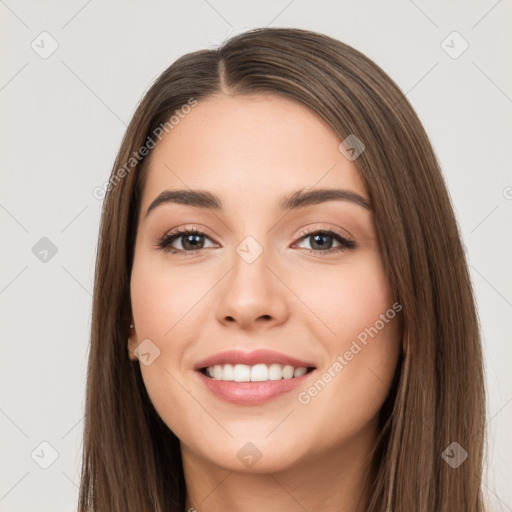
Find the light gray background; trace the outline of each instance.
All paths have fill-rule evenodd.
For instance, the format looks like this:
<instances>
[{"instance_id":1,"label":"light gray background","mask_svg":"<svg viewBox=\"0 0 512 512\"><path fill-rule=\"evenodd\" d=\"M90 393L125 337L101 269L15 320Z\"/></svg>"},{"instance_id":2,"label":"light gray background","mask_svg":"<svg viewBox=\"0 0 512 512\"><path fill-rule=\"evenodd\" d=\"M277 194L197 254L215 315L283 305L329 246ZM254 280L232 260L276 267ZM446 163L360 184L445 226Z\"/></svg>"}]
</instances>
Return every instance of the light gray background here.
<instances>
[{"instance_id":1,"label":"light gray background","mask_svg":"<svg viewBox=\"0 0 512 512\"><path fill-rule=\"evenodd\" d=\"M136 105L153 80L181 54L216 45L232 34L258 26L291 26L321 31L356 47L378 63L402 88L422 119L443 167L466 245L479 307L484 341L488 387L489 473L485 488L493 510L512 511L512 442L511 316L512 311L510 214L512 209L511 143L512 84L511 1L435 2L403 0L380 2L279 0L254 3L219 0L169 1L164 2L79 0L57 1L0 0L0 38L3 57L0 73L1 165L0 211L2 260L0 280L1 331L0 388L1 463L0 468L0 511L75 511L78 491L86 363L97 234L102 203L91 192L108 179L121 138ZM450 57L440 44L455 30L469 43L469 48L457 58ZM43 263L32 249L45 236L58 248L56 254ZM446 43L454 54L462 48L462 41L450 37ZM59 44L57 50L45 60L40 54L51 50L52 38Z\"/></svg>"}]
</instances>

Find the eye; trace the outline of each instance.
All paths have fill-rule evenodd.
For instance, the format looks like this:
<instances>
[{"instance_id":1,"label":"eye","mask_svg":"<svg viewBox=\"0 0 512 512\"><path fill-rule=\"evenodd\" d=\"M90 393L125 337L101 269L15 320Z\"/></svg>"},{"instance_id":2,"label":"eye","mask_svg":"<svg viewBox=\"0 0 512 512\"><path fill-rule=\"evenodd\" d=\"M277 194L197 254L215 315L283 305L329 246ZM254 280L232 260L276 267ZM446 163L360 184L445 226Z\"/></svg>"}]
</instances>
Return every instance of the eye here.
<instances>
[{"instance_id":1,"label":"eye","mask_svg":"<svg viewBox=\"0 0 512 512\"><path fill-rule=\"evenodd\" d=\"M165 235L157 241L157 249L174 254L187 255L185 256L196 254L202 249L208 248L205 244L205 240L212 241L205 233L194 228L180 228L173 232ZM341 252L355 247L355 242L346 238L340 233L333 230L317 230L299 234L300 238L295 244L309 240L311 245L311 249L305 248L308 252L317 255ZM176 242L180 244L181 248L175 246ZM334 245L338 242L338 246Z\"/></svg>"},{"instance_id":2,"label":"eye","mask_svg":"<svg viewBox=\"0 0 512 512\"><path fill-rule=\"evenodd\" d=\"M163 236L157 243L157 248L161 249L161 250L175 254L179 253L182 254L194 254L200 250L205 248L205 239L211 240L205 233L193 228L180 228L174 232ZM175 242L179 242L183 248L174 247Z\"/></svg>"},{"instance_id":3,"label":"eye","mask_svg":"<svg viewBox=\"0 0 512 512\"><path fill-rule=\"evenodd\" d=\"M322 254L334 253L344 251L355 247L355 243L334 230L316 230L305 234L301 233L302 237L298 240L310 240L311 249L307 249L309 253ZM337 247L332 247L335 242L339 244Z\"/></svg>"}]
</instances>

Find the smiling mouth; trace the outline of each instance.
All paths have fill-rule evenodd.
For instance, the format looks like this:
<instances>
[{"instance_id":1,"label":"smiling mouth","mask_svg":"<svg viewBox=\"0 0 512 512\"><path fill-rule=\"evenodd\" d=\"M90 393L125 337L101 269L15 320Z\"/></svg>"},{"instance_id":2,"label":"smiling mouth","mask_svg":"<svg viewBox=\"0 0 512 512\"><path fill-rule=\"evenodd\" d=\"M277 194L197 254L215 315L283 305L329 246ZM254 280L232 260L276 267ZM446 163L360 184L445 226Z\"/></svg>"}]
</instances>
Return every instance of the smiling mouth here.
<instances>
[{"instance_id":1,"label":"smiling mouth","mask_svg":"<svg viewBox=\"0 0 512 512\"><path fill-rule=\"evenodd\" d=\"M260 382L286 380L295 379L313 371L316 367L294 367L290 365L272 364L258 364L254 365L236 364L224 364L222 365L216 365L199 369L202 374L211 379L229 382Z\"/></svg>"}]
</instances>

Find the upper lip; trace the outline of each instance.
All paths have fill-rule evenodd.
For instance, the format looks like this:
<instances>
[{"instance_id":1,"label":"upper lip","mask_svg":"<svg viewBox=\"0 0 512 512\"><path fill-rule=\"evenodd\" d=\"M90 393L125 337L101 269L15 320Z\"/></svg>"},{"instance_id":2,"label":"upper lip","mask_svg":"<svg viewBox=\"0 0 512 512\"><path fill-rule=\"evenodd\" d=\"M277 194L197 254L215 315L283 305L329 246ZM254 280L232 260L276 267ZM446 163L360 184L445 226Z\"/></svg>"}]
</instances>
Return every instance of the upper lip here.
<instances>
[{"instance_id":1,"label":"upper lip","mask_svg":"<svg viewBox=\"0 0 512 512\"><path fill-rule=\"evenodd\" d=\"M251 366L258 364L271 364L273 363L293 366L294 368L303 367L316 367L312 362L305 361L274 351L264 349L261 349L250 352L245 352L241 350L231 350L220 352L198 362L194 365L194 369L198 370L216 365L231 364L243 364Z\"/></svg>"}]
</instances>

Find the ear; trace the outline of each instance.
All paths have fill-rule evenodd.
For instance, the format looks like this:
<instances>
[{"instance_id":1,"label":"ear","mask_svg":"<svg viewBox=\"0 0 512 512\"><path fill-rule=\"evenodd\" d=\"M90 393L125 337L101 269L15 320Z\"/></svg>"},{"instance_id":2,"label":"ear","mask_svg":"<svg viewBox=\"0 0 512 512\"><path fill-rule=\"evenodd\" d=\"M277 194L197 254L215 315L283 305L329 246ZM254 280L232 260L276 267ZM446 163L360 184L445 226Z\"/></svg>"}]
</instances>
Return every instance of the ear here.
<instances>
[{"instance_id":1,"label":"ear","mask_svg":"<svg viewBox=\"0 0 512 512\"><path fill-rule=\"evenodd\" d=\"M135 348L139 345L138 341L135 328L131 327L133 324L133 320L130 329L130 333L128 339L127 347L130 361L137 361L138 359L136 355L134 353Z\"/></svg>"}]
</instances>

